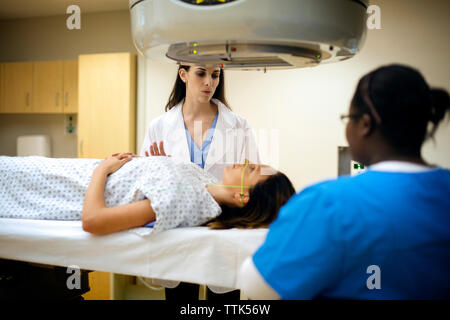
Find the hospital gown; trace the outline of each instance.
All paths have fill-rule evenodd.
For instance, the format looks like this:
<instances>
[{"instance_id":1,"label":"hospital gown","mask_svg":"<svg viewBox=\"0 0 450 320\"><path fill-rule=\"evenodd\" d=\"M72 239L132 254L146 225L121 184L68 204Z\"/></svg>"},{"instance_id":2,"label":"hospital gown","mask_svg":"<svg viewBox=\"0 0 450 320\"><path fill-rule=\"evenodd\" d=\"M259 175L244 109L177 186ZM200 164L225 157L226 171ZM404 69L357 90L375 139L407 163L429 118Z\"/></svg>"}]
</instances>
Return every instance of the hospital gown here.
<instances>
[{"instance_id":1,"label":"hospital gown","mask_svg":"<svg viewBox=\"0 0 450 320\"><path fill-rule=\"evenodd\" d=\"M105 202L107 207L117 206L139 201L147 198L151 200L151 205L156 214L156 220L153 233L178 227L186 227L200 225L222 213L220 207L204 186L218 182L216 178L192 163L181 162L167 157L137 157L126 163L118 170L108 176L105 187ZM84 197L94 169L102 160L92 159L48 158L37 156L29 157L0 157L0 217L7 218L63 220L81 220Z\"/></svg>"}]
</instances>

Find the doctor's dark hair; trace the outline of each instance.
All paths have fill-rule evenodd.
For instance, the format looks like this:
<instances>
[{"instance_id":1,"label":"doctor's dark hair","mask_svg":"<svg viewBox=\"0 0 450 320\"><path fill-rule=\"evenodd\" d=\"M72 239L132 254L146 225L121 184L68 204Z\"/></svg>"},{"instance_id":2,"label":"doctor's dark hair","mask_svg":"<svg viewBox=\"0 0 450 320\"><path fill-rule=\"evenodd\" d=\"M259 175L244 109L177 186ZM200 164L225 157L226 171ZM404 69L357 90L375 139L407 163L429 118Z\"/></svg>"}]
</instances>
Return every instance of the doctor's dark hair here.
<instances>
[{"instance_id":1,"label":"doctor's dark hair","mask_svg":"<svg viewBox=\"0 0 450 320\"><path fill-rule=\"evenodd\" d=\"M378 128L387 142L405 155L415 155L420 154L420 150L423 143L427 138L432 138L439 124L444 118L450 107L448 92L444 89L430 88L420 72L408 66L395 64L381 67L365 75L359 82L351 104L358 114L369 114L372 120L373 129ZM431 127L429 131L430 122Z\"/></svg>"},{"instance_id":2,"label":"doctor's dark hair","mask_svg":"<svg viewBox=\"0 0 450 320\"><path fill-rule=\"evenodd\" d=\"M222 213L217 217L205 224L212 229L247 228L257 228L268 227L271 222L277 217L278 212L283 205L289 200L291 196L295 194L295 190L291 182L285 174L278 172L265 180L256 184L249 192L249 200L245 206L241 207L230 207L225 205L221 205Z\"/></svg>"},{"instance_id":3,"label":"doctor's dark hair","mask_svg":"<svg viewBox=\"0 0 450 320\"><path fill-rule=\"evenodd\" d=\"M168 101L165 107L166 112L170 110L185 98L186 92L186 84L182 80L179 75L179 70L183 68L188 72L191 66L180 65L177 72L177 76L171 93ZM219 75L219 83L214 93L212 98L217 99L222 102L225 106L231 110L225 97L224 80L224 73L222 68Z\"/></svg>"}]
</instances>

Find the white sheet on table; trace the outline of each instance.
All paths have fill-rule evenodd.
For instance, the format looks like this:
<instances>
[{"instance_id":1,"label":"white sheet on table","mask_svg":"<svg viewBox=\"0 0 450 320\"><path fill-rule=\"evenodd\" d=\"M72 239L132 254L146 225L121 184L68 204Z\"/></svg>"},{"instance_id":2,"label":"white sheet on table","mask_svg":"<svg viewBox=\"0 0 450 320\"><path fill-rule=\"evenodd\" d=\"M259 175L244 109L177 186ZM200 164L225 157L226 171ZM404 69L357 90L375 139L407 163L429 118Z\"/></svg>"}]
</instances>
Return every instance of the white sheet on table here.
<instances>
[{"instance_id":1,"label":"white sheet on table","mask_svg":"<svg viewBox=\"0 0 450 320\"><path fill-rule=\"evenodd\" d=\"M266 237L267 229L244 230L240 229L220 230L212 230L206 227L179 228L141 237L132 232L124 231L102 236L96 236L83 231L80 221L25 220L19 219L0 219L0 257L6 259L19 260L61 266L76 265L85 270L94 270L168 280L205 284L213 288L218 287L233 289L237 287L237 274L243 261L261 245Z\"/></svg>"}]
</instances>

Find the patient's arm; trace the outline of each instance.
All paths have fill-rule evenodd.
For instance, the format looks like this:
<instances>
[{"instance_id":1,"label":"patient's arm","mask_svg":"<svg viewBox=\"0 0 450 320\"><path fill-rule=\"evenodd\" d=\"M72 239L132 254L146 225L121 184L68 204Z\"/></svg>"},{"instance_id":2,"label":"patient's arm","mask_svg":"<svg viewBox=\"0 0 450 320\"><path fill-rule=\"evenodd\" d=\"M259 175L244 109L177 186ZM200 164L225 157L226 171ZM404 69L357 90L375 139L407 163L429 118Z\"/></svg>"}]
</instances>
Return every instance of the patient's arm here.
<instances>
[{"instance_id":1,"label":"patient's arm","mask_svg":"<svg viewBox=\"0 0 450 320\"><path fill-rule=\"evenodd\" d=\"M155 220L155 213L148 199L133 203L109 208L105 206L104 191L105 185L108 174L112 173L121 167L121 160L123 165L127 160L116 156L107 159L94 170L91 180L85 195L82 217L83 230L95 234L101 235L135 227L139 227Z\"/></svg>"}]
</instances>

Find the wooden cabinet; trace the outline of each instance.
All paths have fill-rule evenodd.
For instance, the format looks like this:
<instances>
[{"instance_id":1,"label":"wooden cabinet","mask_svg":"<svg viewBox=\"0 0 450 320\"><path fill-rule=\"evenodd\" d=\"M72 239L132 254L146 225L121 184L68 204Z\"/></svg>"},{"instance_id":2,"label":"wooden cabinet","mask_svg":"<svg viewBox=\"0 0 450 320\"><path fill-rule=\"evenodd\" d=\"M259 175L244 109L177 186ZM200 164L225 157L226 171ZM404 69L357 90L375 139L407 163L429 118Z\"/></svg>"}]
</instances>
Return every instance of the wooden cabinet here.
<instances>
[{"instance_id":1,"label":"wooden cabinet","mask_svg":"<svg viewBox=\"0 0 450 320\"><path fill-rule=\"evenodd\" d=\"M18 62L16 63L7 63L3 64L3 102L0 112L5 113L28 113L32 112L33 72L33 62Z\"/></svg>"},{"instance_id":2,"label":"wooden cabinet","mask_svg":"<svg viewBox=\"0 0 450 320\"><path fill-rule=\"evenodd\" d=\"M79 76L78 96L79 100L78 111L78 157L87 158L104 158L116 152L135 152L136 85L136 55L128 53L114 53L110 54L102 54L80 55L78 60ZM89 274L91 291L84 295L84 299L110 299L111 278L109 273L96 271Z\"/></svg>"},{"instance_id":3,"label":"wooden cabinet","mask_svg":"<svg viewBox=\"0 0 450 320\"><path fill-rule=\"evenodd\" d=\"M41 61L37 62L3 63L3 92L2 103L0 103L0 113L64 113L68 114L77 113L78 103L78 95L77 91L78 85L78 60L72 61Z\"/></svg>"},{"instance_id":4,"label":"wooden cabinet","mask_svg":"<svg viewBox=\"0 0 450 320\"><path fill-rule=\"evenodd\" d=\"M78 124L78 156L89 158L104 158L116 152L135 152L135 120L136 108L135 104L136 98L136 55L129 53L113 53L109 54L79 55L79 89Z\"/></svg>"}]
</instances>

